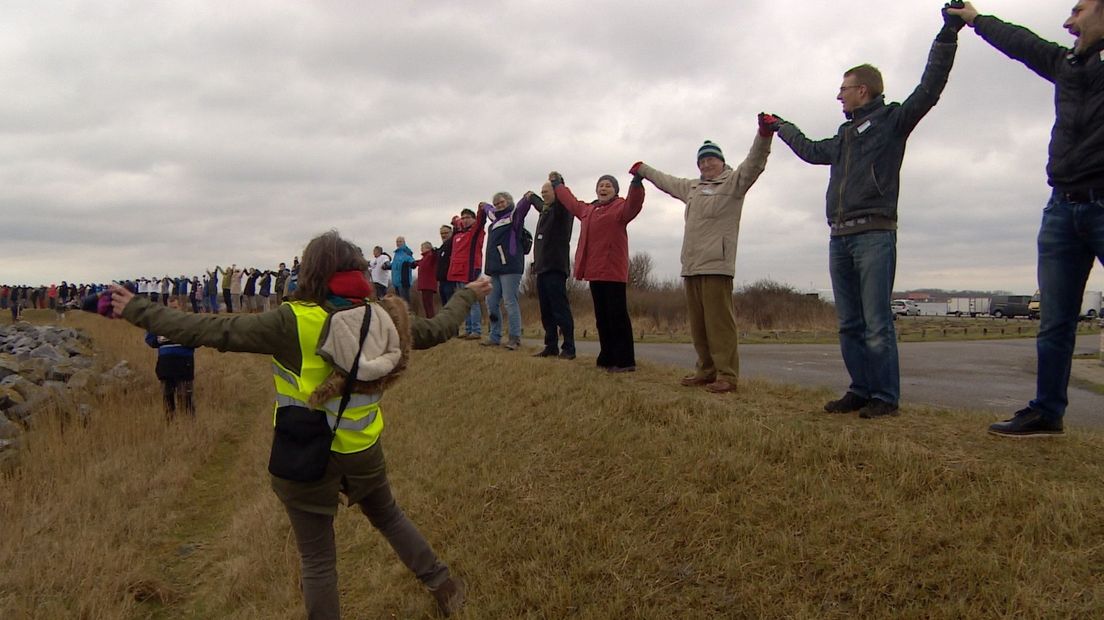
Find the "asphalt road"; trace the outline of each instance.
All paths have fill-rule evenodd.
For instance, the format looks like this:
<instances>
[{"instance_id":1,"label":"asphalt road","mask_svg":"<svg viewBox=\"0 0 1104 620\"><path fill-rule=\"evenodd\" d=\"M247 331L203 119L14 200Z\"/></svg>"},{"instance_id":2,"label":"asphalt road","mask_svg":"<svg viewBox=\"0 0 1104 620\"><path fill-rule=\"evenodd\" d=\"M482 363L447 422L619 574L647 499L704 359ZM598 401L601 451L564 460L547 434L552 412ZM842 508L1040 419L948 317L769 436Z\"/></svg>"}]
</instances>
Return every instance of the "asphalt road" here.
<instances>
[{"instance_id":1,"label":"asphalt road","mask_svg":"<svg viewBox=\"0 0 1104 620\"><path fill-rule=\"evenodd\" d=\"M1034 338L1002 340L954 341L899 344L902 403L991 411L997 414L1010 414L1023 407L1034 396L1036 355ZM842 394L850 382L837 345L755 344L740 346L741 376L810 387L825 387ZM1069 425L1104 427L1104 395L1070 385L1066 421ZM638 359L692 369L697 358L690 344L652 344L644 342L635 344ZM1098 353L1100 345L1100 335L1085 335L1078 338L1076 353ZM597 355L597 342L579 341L576 346L580 354Z\"/></svg>"}]
</instances>

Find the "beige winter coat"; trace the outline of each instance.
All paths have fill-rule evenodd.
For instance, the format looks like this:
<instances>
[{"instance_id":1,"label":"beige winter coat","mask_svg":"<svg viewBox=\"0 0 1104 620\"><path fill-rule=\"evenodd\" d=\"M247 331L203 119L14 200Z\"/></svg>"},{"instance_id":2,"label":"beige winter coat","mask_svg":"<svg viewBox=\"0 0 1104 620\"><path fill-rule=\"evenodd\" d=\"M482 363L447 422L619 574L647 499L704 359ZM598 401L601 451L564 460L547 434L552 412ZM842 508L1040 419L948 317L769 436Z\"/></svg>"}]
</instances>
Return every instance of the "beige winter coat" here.
<instances>
[{"instance_id":1,"label":"beige winter coat","mask_svg":"<svg viewBox=\"0 0 1104 620\"><path fill-rule=\"evenodd\" d=\"M757 135L748 155L735 170L727 166L722 174L711 180L678 178L659 171L645 164L639 168L639 173L659 189L685 203L685 228L681 256L681 276L714 275L734 276L737 245L744 196L763 171L770 152L771 138Z\"/></svg>"}]
</instances>

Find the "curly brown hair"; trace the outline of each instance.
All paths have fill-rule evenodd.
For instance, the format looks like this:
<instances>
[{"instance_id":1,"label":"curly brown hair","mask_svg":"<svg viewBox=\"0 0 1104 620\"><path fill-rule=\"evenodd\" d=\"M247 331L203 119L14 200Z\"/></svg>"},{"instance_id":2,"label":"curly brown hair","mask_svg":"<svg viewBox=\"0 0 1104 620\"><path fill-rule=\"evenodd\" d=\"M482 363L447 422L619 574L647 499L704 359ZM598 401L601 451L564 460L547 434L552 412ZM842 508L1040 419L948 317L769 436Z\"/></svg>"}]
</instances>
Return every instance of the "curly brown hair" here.
<instances>
[{"instance_id":1,"label":"curly brown hair","mask_svg":"<svg viewBox=\"0 0 1104 620\"><path fill-rule=\"evenodd\" d=\"M329 281L335 273L343 271L367 271L368 263L358 246L342 238L336 230L331 230L312 239L303 250L299 273L297 289L290 295L291 300L318 304L322 304L329 294Z\"/></svg>"}]
</instances>

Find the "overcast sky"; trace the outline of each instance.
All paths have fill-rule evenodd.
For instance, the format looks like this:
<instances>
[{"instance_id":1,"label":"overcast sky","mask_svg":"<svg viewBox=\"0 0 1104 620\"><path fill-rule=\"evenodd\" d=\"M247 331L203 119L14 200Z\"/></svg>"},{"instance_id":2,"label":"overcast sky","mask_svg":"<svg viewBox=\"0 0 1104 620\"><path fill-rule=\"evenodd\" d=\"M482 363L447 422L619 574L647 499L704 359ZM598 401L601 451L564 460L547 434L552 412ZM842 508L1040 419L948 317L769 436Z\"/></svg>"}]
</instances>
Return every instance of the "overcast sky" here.
<instances>
[{"instance_id":1,"label":"overcast sky","mask_svg":"<svg viewBox=\"0 0 1104 620\"><path fill-rule=\"evenodd\" d=\"M719 143L733 166L747 155L761 109L779 114L816 139L833 135L843 119L836 96L843 69L868 61L883 70L889 100L905 99L917 84L940 21L940 1L879 3L859 11L828 1L553 2L179 1L16 2L0 3L0 282L33 284L197 273L213 264L268 267L297 255L310 236L333 227L366 249L404 234L411 246L437 238L438 225L496 192L537 190L550 169L559 170L580 198L591 198L598 175L613 172L627 190L629 166L638 159L680 176L696 176L695 152L705 138ZM897 288L939 287L1035 291L1036 231L1048 193L1044 168L1053 111L1053 87L966 30L944 95L909 140L902 177ZM829 289L824 195L829 168L804 164L777 139L766 170L746 198L737 261L737 284L768 277L804 289ZM630 250L651 253L661 277L677 277L683 206L648 185L643 213L629 226ZM1060 26L1073 3L1007 0L976 5L1066 46L1073 40ZM1104 270L1097 264L1089 288L1104 289Z\"/></svg>"}]
</instances>

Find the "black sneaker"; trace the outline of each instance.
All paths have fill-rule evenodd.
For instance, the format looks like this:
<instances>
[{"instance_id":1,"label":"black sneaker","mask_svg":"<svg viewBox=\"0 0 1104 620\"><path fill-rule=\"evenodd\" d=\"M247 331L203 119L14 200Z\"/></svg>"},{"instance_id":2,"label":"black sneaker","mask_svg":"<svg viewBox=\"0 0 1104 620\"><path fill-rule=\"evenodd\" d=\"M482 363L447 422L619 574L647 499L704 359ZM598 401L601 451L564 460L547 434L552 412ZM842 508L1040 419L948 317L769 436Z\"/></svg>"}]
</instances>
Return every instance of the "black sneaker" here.
<instances>
[{"instance_id":1,"label":"black sneaker","mask_svg":"<svg viewBox=\"0 0 1104 620\"><path fill-rule=\"evenodd\" d=\"M1035 437L1058 436L1064 435L1063 424L1061 420L1048 419L1043 412L1028 407L1016 412L1012 418L1003 422L995 423L988 427L988 433L995 435L1009 437Z\"/></svg>"},{"instance_id":2,"label":"black sneaker","mask_svg":"<svg viewBox=\"0 0 1104 620\"><path fill-rule=\"evenodd\" d=\"M559 359L572 360L576 359L576 353L567 351L562 351L559 355Z\"/></svg>"},{"instance_id":3,"label":"black sneaker","mask_svg":"<svg viewBox=\"0 0 1104 620\"><path fill-rule=\"evenodd\" d=\"M831 413L848 413L860 410L868 403L868 399L859 396L849 391L841 399L830 401L824 405L824 411Z\"/></svg>"},{"instance_id":4,"label":"black sneaker","mask_svg":"<svg viewBox=\"0 0 1104 620\"><path fill-rule=\"evenodd\" d=\"M879 399L874 398L869 400L867 404L859 410L859 417L866 419L873 419L890 416L895 416L899 415L899 411L898 406Z\"/></svg>"}]
</instances>

